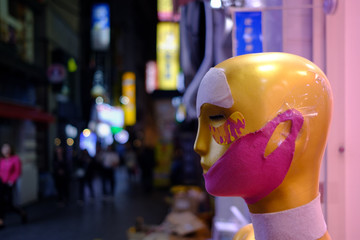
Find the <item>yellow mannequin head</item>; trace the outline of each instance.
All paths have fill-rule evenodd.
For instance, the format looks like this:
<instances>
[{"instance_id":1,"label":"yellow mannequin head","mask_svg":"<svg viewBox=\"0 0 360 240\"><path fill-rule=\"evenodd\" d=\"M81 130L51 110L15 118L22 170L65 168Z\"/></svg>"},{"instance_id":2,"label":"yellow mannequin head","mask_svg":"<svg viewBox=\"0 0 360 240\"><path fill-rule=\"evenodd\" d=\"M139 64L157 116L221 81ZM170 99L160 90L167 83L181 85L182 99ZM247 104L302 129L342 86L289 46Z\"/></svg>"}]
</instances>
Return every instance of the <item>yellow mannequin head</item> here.
<instances>
[{"instance_id":1,"label":"yellow mannequin head","mask_svg":"<svg viewBox=\"0 0 360 240\"><path fill-rule=\"evenodd\" d=\"M289 109L295 109L302 114L304 121L295 143L295 152L289 169L282 183L272 192L256 203L249 205L251 212L259 212L278 211L302 205L314 199L318 193L318 180L321 161L324 152L332 111L332 95L330 85L323 72L311 62L301 57L285 53L259 53L240 56L228 59L213 68L214 74L208 74L200 85L197 104L199 125L197 137L194 148L201 157L201 163L205 173L223 155L237 138L257 131L279 114ZM240 130L238 136L232 136L230 141L219 144L211 130L223 125L230 116L234 117L234 112L237 119L244 120L246 124ZM265 156L274 151L287 136L291 127L291 121L285 121L278 126L268 142L265 152ZM214 84L219 84L214 88ZM220 90L221 94L217 94Z\"/></svg>"}]
</instances>

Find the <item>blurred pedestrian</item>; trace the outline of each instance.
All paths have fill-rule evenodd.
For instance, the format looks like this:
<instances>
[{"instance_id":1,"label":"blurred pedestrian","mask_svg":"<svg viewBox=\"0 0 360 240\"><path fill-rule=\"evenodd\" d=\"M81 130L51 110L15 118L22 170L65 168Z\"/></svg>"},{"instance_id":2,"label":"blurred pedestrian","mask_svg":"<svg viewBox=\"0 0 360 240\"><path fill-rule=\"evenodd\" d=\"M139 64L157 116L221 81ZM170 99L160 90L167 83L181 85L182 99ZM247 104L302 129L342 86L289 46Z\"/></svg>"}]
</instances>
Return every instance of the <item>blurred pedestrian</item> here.
<instances>
[{"instance_id":1,"label":"blurred pedestrian","mask_svg":"<svg viewBox=\"0 0 360 240\"><path fill-rule=\"evenodd\" d=\"M124 156L126 168L127 168L128 176L129 180L136 180L137 168L137 156L135 151L130 143L127 143L125 152Z\"/></svg>"},{"instance_id":2,"label":"blurred pedestrian","mask_svg":"<svg viewBox=\"0 0 360 240\"><path fill-rule=\"evenodd\" d=\"M8 209L15 212L21 216L22 223L27 223L27 215L25 211L19 207L14 204L13 197L13 190L16 183L21 174L21 169L22 167L20 158L16 155L13 149L10 144L6 143L1 146L0 171L0 228L4 228L4 223L5 211Z\"/></svg>"},{"instance_id":3,"label":"blurred pedestrian","mask_svg":"<svg viewBox=\"0 0 360 240\"><path fill-rule=\"evenodd\" d=\"M171 167L170 178L171 184L172 186L179 185L183 184L184 171L183 170L184 166L183 161L183 150L179 147L177 147L174 152L174 155Z\"/></svg>"},{"instance_id":4,"label":"blurred pedestrian","mask_svg":"<svg viewBox=\"0 0 360 240\"><path fill-rule=\"evenodd\" d=\"M76 175L79 181L79 203L82 203L84 200L84 196L86 189L86 187L89 191L91 201L96 196L94 195L93 182L95 176L96 164L94 158L93 158L89 155L88 150L84 149L85 150L82 150L81 154L78 160L77 167Z\"/></svg>"},{"instance_id":5,"label":"blurred pedestrian","mask_svg":"<svg viewBox=\"0 0 360 240\"><path fill-rule=\"evenodd\" d=\"M96 146L96 153L94 157L95 163L96 175L101 176L103 175L103 154L104 152L99 142Z\"/></svg>"},{"instance_id":6,"label":"blurred pedestrian","mask_svg":"<svg viewBox=\"0 0 360 240\"><path fill-rule=\"evenodd\" d=\"M105 198L114 196L115 186L115 168L119 166L120 160L119 154L115 151L112 145L109 145L106 150L102 155L103 159L103 172L102 176L103 194Z\"/></svg>"},{"instance_id":7,"label":"blurred pedestrian","mask_svg":"<svg viewBox=\"0 0 360 240\"><path fill-rule=\"evenodd\" d=\"M153 189L154 169L156 165L154 149L151 147L144 147L141 151L139 157L139 163L141 170L141 177L142 181L143 189L146 193L151 193Z\"/></svg>"},{"instance_id":8,"label":"blurred pedestrian","mask_svg":"<svg viewBox=\"0 0 360 240\"><path fill-rule=\"evenodd\" d=\"M64 206L67 202L69 199L69 188L70 176L68 164L66 160L64 150L62 146L57 146L55 149L54 163L53 170L53 174L55 183L56 191L57 189L58 202L59 206Z\"/></svg>"}]
</instances>

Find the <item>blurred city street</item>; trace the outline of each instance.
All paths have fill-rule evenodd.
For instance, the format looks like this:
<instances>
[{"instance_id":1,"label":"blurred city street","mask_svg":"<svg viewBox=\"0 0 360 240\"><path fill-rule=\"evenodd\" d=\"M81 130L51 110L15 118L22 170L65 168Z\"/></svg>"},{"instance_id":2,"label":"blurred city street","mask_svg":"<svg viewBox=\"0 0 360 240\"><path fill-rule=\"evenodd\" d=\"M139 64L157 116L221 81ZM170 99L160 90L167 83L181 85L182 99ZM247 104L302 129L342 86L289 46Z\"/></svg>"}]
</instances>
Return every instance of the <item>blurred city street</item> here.
<instances>
[{"instance_id":1,"label":"blurred city street","mask_svg":"<svg viewBox=\"0 0 360 240\"><path fill-rule=\"evenodd\" d=\"M126 172L124 168L118 168L116 174L117 185L114 199L108 199L104 201L101 195L100 181L95 181L95 199L90 202L85 200L83 205L78 204L76 198L76 181L72 187L72 196L68 206L59 206L55 199L45 199L25 207L28 213L28 223L23 225L17 215L13 214L8 214L6 218L6 227L0 231L0 239L13 240L88 240L120 240L127 239L126 234L129 227L134 226L136 218L140 216L144 218L145 224L154 225L160 224L163 220L168 211L168 207L165 202L166 190L155 190L151 193L147 194L143 193L139 182L133 182L129 184Z\"/></svg>"},{"instance_id":2,"label":"blurred city street","mask_svg":"<svg viewBox=\"0 0 360 240\"><path fill-rule=\"evenodd\" d=\"M252 234L254 239L280 240L294 238L267 234L286 231L297 239L360 240L360 230L357 219L360 212L360 175L359 120L360 84L357 64L360 53L359 15L360 1L314 0L10 0L0 0L0 240L216 240L251 239L240 234ZM284 211L300 208L303 218L283 216ZM268 220L271 225L255 219L267 219L279 212L279 221ZM311 202L317 211L302 212ZM317 233L318 236L302 237L301 232Z\"/></svg>"}]
</instances>

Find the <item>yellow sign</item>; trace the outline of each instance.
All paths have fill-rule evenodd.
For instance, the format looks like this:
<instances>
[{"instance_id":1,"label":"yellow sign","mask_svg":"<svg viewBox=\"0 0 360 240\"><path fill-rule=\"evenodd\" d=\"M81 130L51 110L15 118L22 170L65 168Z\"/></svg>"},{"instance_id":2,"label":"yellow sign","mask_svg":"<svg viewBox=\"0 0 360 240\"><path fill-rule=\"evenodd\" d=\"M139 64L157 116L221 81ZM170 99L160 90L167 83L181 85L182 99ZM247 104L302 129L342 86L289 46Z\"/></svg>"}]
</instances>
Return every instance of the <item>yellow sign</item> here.
<instances>
[{"instance_id":1,"label":"yellow sign","mask_svg":"<svg viewBox=\"0 0 360 240\"><path fill-rule=\"evenodd\" d=\"M160 21L168 21L172 20L173 12L173 1L171 0L158 0L157 3L157 5L158 17Z\"/></svg>"},{"instance_id":2,"label":"yellow sign","mask_svg":"<svg viewBox=\"0 0 360 240\"><path fill-rule=\"evenodd\" d=\"M135 78L135 74L131 72L127 72L123 74L122 81L122 98L121 103L122 101L123 106L125 121L125 125L127 126L131 126L135 124L136 122L136 89Z\"/></svg>"},{"instance_id":3,"label":"yellow sign","mask_svg":"<svg viewBox=\"0 0 360 240\"><path fill-rule=\"evenodd\" d=\"M67 65L68 67L68 71L71 72L76 72L77 70L77 66L76 62L74 58L70 58L68 61Z\"/></svg>"},{"instance_id":4,"label":"yellow sign","mask_svg":"<svg viewBox=\"0 0 360 240\"><path fill-rule=\"evenodd\" d=\"M180 72L179 53L179 24L170 22L160 22L157 26L157 62L158 70L159 90L176 90L177 88L179 72Z\"/></svg>"}]
</instances>

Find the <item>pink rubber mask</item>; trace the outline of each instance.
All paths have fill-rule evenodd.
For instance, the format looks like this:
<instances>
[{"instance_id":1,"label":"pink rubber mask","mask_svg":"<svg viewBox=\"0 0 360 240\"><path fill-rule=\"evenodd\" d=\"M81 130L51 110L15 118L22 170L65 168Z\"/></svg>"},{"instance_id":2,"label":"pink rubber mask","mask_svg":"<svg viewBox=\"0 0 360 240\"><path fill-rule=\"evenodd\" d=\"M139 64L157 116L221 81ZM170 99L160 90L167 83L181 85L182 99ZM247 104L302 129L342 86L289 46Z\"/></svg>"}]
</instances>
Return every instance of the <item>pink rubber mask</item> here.
<instances>
[{"instance_id":1,"label":"pink rubber mask","mask_svg":"<svg viewBox=\"0 0 360 240\"><path fill-rule=\"evenodd\" d=\"M295 142L299 132L303 124L304 119L301 113L294 109L289 109L276 117L259 130L241 137L232 143L232 144L220 159L219 158L204 176L206 189L211 195L218 196L238 196L243 197L248 204L252 204L258 201L270 193L281 184L288 171L292 161L295 149ZM271 153L265 157L264 155L267 144L276 128L281 122L290 121L292 122L291 129L286 139Z\"/></svg>"},{"instance_id":2,"label":"pink rubber mask","mask_svg":"<svg viewBox=\"0 0 360 240\"><path fill-rule=\"evenodd\" d=\"M211 125L209 127L211 135L218 144L223 145L229 144L240 138L243 135L241 130L245 128L245 120L242 114L238 112L234 112L225 122L225 123L218 127L215 127Z\"/></svg>"}]
</instances>

